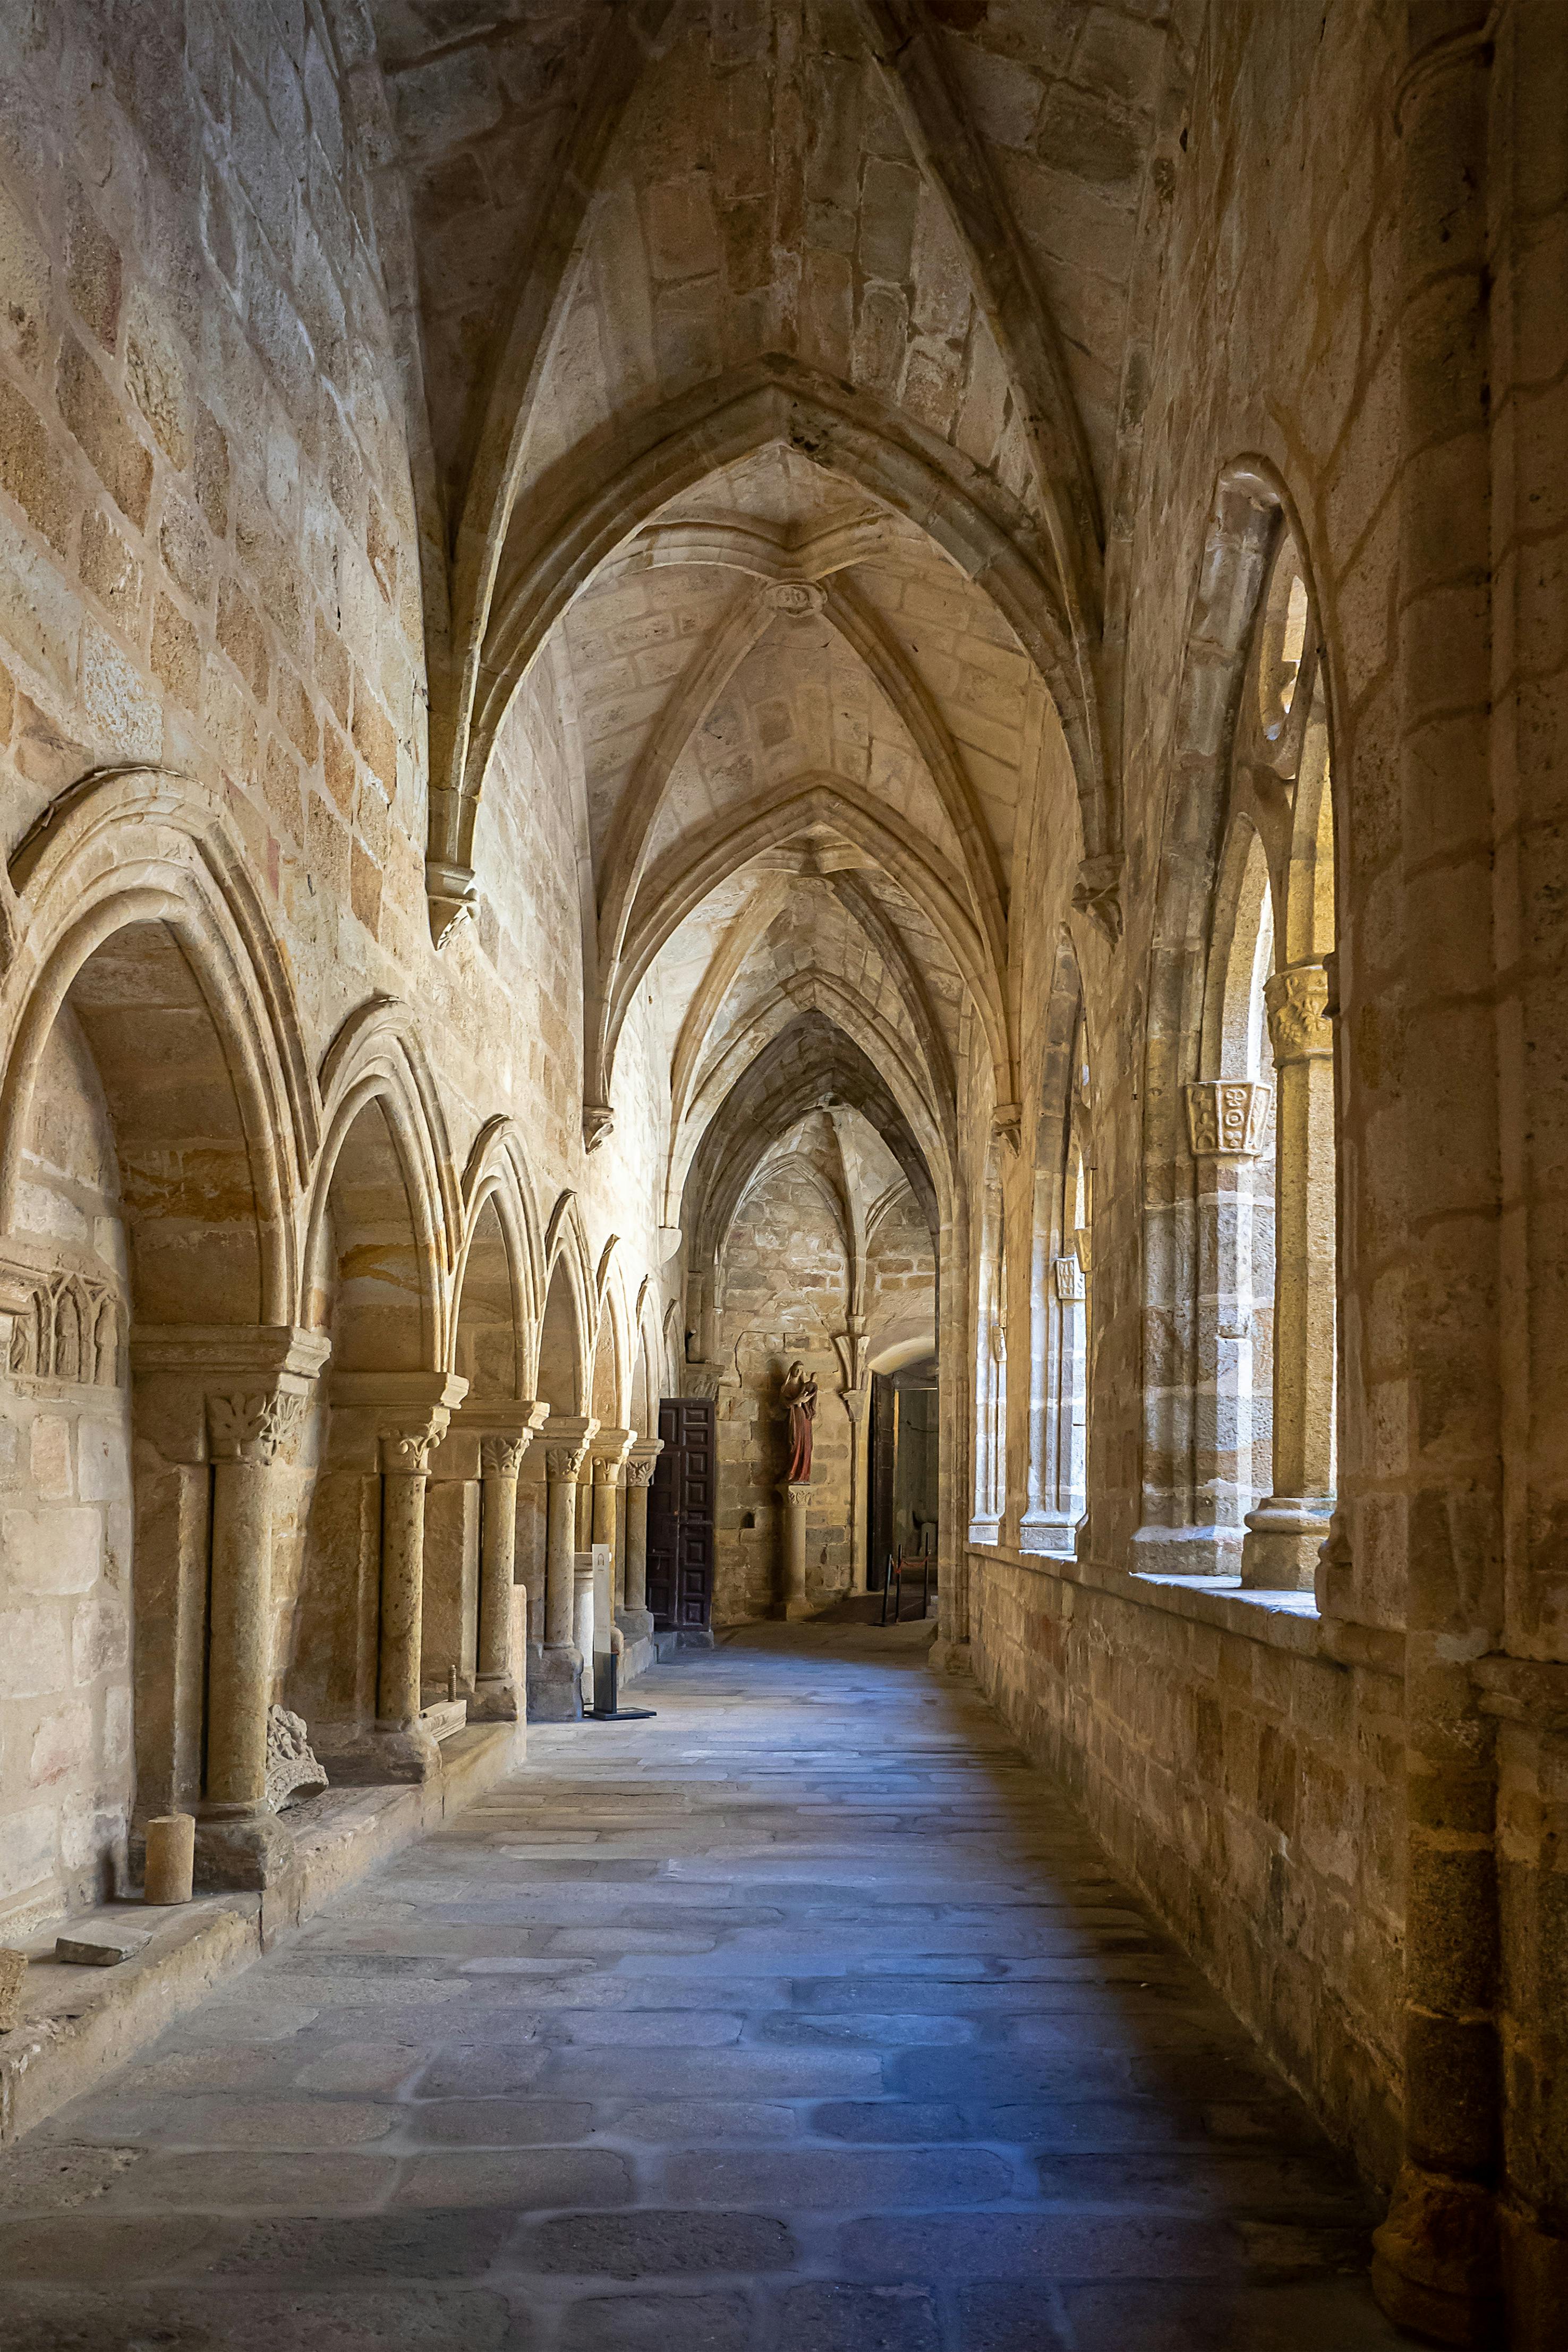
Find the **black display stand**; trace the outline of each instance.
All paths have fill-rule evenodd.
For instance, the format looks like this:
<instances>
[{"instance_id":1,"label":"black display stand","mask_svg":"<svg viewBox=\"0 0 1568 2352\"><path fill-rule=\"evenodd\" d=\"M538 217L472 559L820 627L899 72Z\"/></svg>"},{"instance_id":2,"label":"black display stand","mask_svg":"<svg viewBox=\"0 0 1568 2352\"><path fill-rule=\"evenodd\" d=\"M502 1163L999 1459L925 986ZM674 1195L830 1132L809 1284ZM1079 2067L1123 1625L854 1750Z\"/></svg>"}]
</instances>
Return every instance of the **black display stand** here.
<instances>
[{"instance_id":1,"label":"black display stand","mask_svg":"<svg viewBox=\"0 0 1568 2352\"><path fill-rule=\"evenodd\" d=\"M653 1718L657 1711L637 1707L621 1708L618 1705L618 1655L613 1652L606 1654L603 1666L595 1666L595 1706L592 1711L585 1710L583 1719L586 1722L607 1722Z\"/></svg>"}]
</instances>

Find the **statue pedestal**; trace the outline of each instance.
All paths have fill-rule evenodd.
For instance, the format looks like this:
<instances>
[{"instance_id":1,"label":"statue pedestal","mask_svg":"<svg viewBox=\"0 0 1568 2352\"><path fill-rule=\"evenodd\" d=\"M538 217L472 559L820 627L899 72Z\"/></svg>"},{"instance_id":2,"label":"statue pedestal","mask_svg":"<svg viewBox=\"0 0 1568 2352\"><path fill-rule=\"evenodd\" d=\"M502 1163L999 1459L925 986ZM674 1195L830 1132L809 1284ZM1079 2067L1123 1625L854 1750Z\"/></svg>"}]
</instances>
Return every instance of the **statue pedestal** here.
<instances>
[{"instance_id":1,"label":"statue pedestal","mask_svg":"<svg viewBox=\"0 0 1568 2352\"><path fill-rule=\"evenodd\" d=\"M806 1594L806 1509L812 1488L809 1481L787 1484L779 1490L784 1498L784 1584L783 1614L787 1621L804 1618L814 1613Z\"/></svg>"}]
</instances>

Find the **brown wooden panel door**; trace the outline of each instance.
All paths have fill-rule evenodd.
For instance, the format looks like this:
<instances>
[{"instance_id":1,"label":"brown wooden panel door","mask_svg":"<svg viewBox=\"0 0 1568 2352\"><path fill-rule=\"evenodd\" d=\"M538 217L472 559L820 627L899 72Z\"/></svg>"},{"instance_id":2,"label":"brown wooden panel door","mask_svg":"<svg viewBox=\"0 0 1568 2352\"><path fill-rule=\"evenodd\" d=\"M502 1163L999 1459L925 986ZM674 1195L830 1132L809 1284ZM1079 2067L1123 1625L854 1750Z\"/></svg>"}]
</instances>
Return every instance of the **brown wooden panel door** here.
<instances>
[{"instance_id":1,"label":"brown wooden panel door","mask_svg":"<svg viewBox=\"0 0 1568 2352\"><path fill-rule=\"evenodd\" d=\"M710 1617L714 1566L714 1505L716 1480L716 1405L712 1400L683 1399L679 1401L679 1498L677 1624L681 1630L708 1628Z\"/></svg>"},{"instance_id":2,"label":"brown wooden panel door","mask_svg":"<svg viewBox=\"0 0 1568 2352\"><path fill-rule=\"evenodd\" d=\"M646 1601L658 1631L672 1628L679 1622L677 1607L680 1475L680 1401L663 1400L659 1407L658 1431L663 1451L657 1456L648 1507Z\"/></svg>"}]
</instances>

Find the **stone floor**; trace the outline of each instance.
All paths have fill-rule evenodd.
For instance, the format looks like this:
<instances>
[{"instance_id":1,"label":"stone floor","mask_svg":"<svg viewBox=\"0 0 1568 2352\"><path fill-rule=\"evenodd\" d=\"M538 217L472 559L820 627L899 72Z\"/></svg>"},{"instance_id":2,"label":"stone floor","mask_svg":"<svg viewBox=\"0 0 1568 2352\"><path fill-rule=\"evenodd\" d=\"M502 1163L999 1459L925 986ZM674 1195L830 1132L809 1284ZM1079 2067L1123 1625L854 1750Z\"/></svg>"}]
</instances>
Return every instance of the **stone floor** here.
<instances>
[{"instance_id":1,"label":"stone floor","mask_svg":"<svg viewBox=\"0 0 1568 2352\"><path fill-rule=\"evenodd\" d=\"M535 1730L528 1768L225 1988L100 2093L77 2102L0 2162L0 2345L18 2352L1362 2352L1394 2345L1362 2278L1368 2215L1351 2180L1215 1999L1114 1879L1049 1782L1028 1768L975 1694L923 1672L925 1629L759 1628L643 1683L655 1722Z\"/></svg>"}]
</instances>

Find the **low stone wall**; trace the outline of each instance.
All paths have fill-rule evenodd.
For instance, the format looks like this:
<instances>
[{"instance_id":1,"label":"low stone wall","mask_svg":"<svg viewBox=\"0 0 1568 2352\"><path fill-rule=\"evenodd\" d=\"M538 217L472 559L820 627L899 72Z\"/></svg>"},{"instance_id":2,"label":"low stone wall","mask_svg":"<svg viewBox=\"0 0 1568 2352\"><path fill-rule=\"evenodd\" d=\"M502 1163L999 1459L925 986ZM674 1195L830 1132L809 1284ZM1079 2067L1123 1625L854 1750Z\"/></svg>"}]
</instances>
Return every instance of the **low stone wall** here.
<instances>
[{"instance_id":1,"label":"low stone wall","mask_svg":"<svg viewBox=\"0 0 1568 2352\"><path fill-rule=\"evenodd\" d=\"M1403 1918L1403 1681L1373 1666L1343 1664L1328 1654L1326 1630L1300 1596L1242 1598L1231 1586L1205 1591L1077 1562L972 1549L972 1661L981 1686L1030 1753L1062 1779L1119 1869L1129 1874L1371 2179L1386 2186L1398 2167L1400 2085L1397 2030Z\"/></svg>"}]
</instances>

